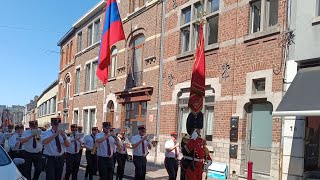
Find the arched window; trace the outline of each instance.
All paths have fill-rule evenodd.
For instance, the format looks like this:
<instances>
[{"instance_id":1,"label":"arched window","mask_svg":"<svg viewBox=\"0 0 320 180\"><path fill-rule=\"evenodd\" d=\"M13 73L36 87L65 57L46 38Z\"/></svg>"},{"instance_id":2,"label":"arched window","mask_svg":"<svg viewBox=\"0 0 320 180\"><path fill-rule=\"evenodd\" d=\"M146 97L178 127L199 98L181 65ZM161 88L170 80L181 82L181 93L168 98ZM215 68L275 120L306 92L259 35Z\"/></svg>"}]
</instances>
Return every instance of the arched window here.
<instances>
[{"instance_id":1,"label":"arched window","mask_svg":"<svg viewBox=\"0 0 320 180\"><path fill-rule=\"evenodd\" d=\"M111 50L110 64L109 67L109 76L108 74L109 79L115 78L116 74L116 70L117 56L117 48L115 47L114 46Z\"/></svg>"},{"instance_id":2,"label":"arched window","mask_svg":"<svg viewBox=\"0 0 320 180\"><path fill-rule=\"evenodd\" d=\"M130 45L131 49L131 54L132 58L129 59L133 60L131 62L131 73L133 74L132 78L133 77L134 86L140 86L142 85L142 81L143 59L144 43L145 39L144 35L139 35L132 41Z\"/></svg>"}]
</instances>

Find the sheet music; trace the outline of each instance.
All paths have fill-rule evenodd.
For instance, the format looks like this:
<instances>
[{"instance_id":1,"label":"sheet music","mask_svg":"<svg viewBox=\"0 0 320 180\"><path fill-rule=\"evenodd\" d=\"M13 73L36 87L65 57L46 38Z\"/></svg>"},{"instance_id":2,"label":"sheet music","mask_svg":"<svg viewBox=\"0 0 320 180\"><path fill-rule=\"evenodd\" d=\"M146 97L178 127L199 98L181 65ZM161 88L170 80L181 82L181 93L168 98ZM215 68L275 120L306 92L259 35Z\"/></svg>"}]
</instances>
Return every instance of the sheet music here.
<instances>
[{"instance_id":1,"label":"sheet music","mask_svg":"<svg viewBox=\"0 0 320 180\"><path fill-rule=\"evenodd\" d=\"M115 134L119 134L121 132L121 128L118 128L114 130Z\"/></svg>"},{"instance_id":2,"label":"sheet music","mask_svg":"<svg viewBox=\"0 0 320 180\"><path fill-rule=\"evenodd\" d=\"M69 123L60 123L59 126L59 130L60 130L64 131L69 130Z\"/></svg>"},{"instance_id":3,"label":"sheet music","mask_svg":"<svg viewBox=\"0 0 320 180\"><path fill-rule=\"evenodd\" d=\"M84 137L84 133L78 133L77 135L76 133L76 138L80 138L80 139Z\"/></svg>"},{"instance_id":4,"label":"sheet music","mask_svg":"<svg viewBox=\"0 0 320 180\"><path fill-rule=\"evenodd\" d=\"M35 129L31 131L31 134L34 135L41 135L42 131L39 129Z\"/></svg>"},{"instance_id":5,"label":"sheet music","mask_svg":"<svg viewBox=\"0 0 320 180\"><path fill-rule=\"evenodd\" d=\"M154 140L155 136L155 134L148 134L147 137L147 139L152 140Z\"/></svg>"}]
</instances>

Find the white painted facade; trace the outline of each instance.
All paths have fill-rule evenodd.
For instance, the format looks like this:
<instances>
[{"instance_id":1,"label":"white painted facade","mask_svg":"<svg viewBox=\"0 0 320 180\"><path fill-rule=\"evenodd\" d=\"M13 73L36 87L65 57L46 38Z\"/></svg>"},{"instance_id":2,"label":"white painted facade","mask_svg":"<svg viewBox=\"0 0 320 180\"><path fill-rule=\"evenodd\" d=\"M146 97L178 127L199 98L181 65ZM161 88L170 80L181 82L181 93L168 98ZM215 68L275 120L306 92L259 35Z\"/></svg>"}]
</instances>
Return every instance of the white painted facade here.
<instances>
[{"instance_id":1,"label":"white painted facade","mask_svg":"<svg viewBox=\"0 0 320 180\"><path fill-rule=\"evenodd\" d=\"M57 117L57 101L51 103L55 108L52 107L54 111L53 111L49 113L43 114L45 115L40 115L40 106L47 102L51 102L50 99L52 99L58 96L58 83L56 83L53 87L49 87L50 89L45 90L41 96L39 98L37 102L37 111L38 109L37 118L39 126L43 126L48 123L50 123L51 118L53 117Z\"/></svg>"}]
</instances>

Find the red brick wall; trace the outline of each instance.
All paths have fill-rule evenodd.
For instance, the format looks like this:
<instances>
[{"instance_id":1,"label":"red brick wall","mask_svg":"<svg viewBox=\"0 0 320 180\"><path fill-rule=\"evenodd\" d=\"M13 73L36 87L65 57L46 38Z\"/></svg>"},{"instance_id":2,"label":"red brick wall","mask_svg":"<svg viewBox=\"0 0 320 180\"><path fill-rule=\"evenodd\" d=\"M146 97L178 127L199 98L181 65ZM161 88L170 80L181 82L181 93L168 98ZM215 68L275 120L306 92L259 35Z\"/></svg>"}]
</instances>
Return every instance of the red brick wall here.
<instances>
[{"instance_id":1,"label":"red brick wall","mask_svg":"<svg viewBox=\"0 0 320 180\"><path fill-rule=\"evenodd\" d=\"M147 104L148 110L146 121L148 129L148 132L155 133L156 131L156 127L157 111L150 109L157 105L159 63L160 49L160 39L157 35L157 39L151 36L155 36L161 32L161 5L156 4L148 7L140 13L133 13L135 14L140 14L134 18L134 15L129 16L129 1L121 1L119 8L121 16L124 21L123 25L126 37L126 41L122 41L114 45L118 48L117 62L116 79L107 83L106 88L106 97L111 93L123 91L126 84L126 79L125 75L129 72L128 53L126 50L122 51L136 35L143 34L146 40L144 47L143 58L155 57L155 62L147 63L143 60L143 69L148 69L143 75L144 86L154 87L153 88L151 99ZM75 55L75 64L70 68L64 72L60 73L59 78L65 76L66 72L70 72L72 75L72 92L74 91L75 77L75 67L81 66L80 81L80 95L74 96L72 102L72 104L69 109L69 122L71 122L73 118L73 108L79 108L79 121L83 123L83 108L87 106L96 106L97 127L101 127L101 122L104 121L102 112L104 99L102 83L98 79L97 92L85 93L85 63L90 60L98 56L99 44L95 47L80 54L75 52L77 42L74 41L73 56ZM76 30L75 34L80 31L82 31L82 45L83 49L87 49L87 25L100 16L101 28L101 32L103 27L102 26L104 19L104 9L97 14ZM121 120L121 109L122 105L118 103L118 111L114 114L119 113L119 120ZM120 121L114 122L114 126L120 126ZM125 67L124 71L118 71L120 67ZM62 113L62 102L59 106L59 109ZM149 116L153 116L153 121L149 121ZM59 91L59 93L63 98L63 91ZM60 64L64 64L63 60L61 60Z\"/></svg>"},{"instance_id":2,"label":"red brick wall","mask_svg":"<svg viewBox=\"0 0 320 180\"><path fill-rule=\"evenodd\" d=\"M240 97L246 95L246 83L247 73L263 70L276 70L276 67L280 67L282 60L282 49L279 45L279 38L281 32L270 36L258 38L254 40L243 42L244 38L249 35L250 19L250 8L249 4L239 3L237 9L237 0L219 0L224 4L220 6L219 23L218 38L219 48L211 50L206 52L206 74L207 78L220 78L221 87L221 97ZM194 61L194 56L188 56L177 59L176 56L181 54L180 41L180 26L179 17L181 12L180 7L173 9L173 1L167 1L166 11L167 10L166 22L165 51L164 56L165 60L164 69L164 76L162 101L167 102L171 101L174 88L177 84L191 79L191 72ZM227 100L223 101L219 101L215 103L214 131L213 138L229 138L230 117L236 113L236 106L237 100ZM166 122L161 124L161 133L168 133L173 127L177 128L177 108L167 108L167 105L162 106L161 120ZM272 92L281 92L282 88L282 71L278 74L272 73ZM281 31L285 15L284 4L286 0L279 0L278 26ZM240 119L239 136L240 139L245 139L246 133L246 119L245 115L241 115ZM225 80L221 79L223 71L221 66L225 63L230 64L229 77ZM168 87L168 73L174 76L173 87ZM273 132L274 140L278 139L280 129L274 127ZM177 0L178 7L191 1ZM222 11L223 7L235 7L228 11ZM278 127L275 122L273 126ZM233 44L237 42L236 46Z\"/></svg>"}]
</instances>

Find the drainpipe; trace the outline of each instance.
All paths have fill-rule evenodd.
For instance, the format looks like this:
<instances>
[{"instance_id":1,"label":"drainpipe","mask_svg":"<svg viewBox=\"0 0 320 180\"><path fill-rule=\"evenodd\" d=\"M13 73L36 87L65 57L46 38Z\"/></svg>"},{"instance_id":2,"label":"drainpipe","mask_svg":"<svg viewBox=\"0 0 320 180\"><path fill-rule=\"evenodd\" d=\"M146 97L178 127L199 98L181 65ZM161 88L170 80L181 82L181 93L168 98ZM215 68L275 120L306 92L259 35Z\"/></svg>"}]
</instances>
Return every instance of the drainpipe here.
<instances>
[{"instance_id":1,"label":"drainpipe","mask_svg":"<svg viewBox=\"0 0 320 180\"><path fill-rule=\"evenodd\" d=\"M284 126L285 120L284 116L281 116L281 133L280 148L280 152L279 173L279 180L282 180L283 162L283 154L284 130ZM286 84L287 80L286 71L287 71L286 66L287 60L289 56L289 46L287 43L284 48L284 58L283 77L282 98L283 98L286 91ZM287 10L286 15L286 27L284 33L291 29L290 28L291 19L288 18L291 18L291 1L293 0L287 0L286 3L285 9Z\"/></svg>"},{"instance_id":2,"label":"drainpipe","mask_svg":"<svg viewBox=\"0 0 320 180\"><path fill-rule=\"evenodd\" d=\"M158 90L158 94L157 113L157 120L156 131L156 135L159 141L160 132L160 128L161 104L162 88L163 70L163 66L164 48L164 43L165 25L165 16L166 0L162 0L162 13L161 32L161 46L160 50L159 73L159 79ZM154 161L156 162L158 155L159 146L160 145L156 146L155 156L155 160Z\"/></svg>"}]
</instances>

